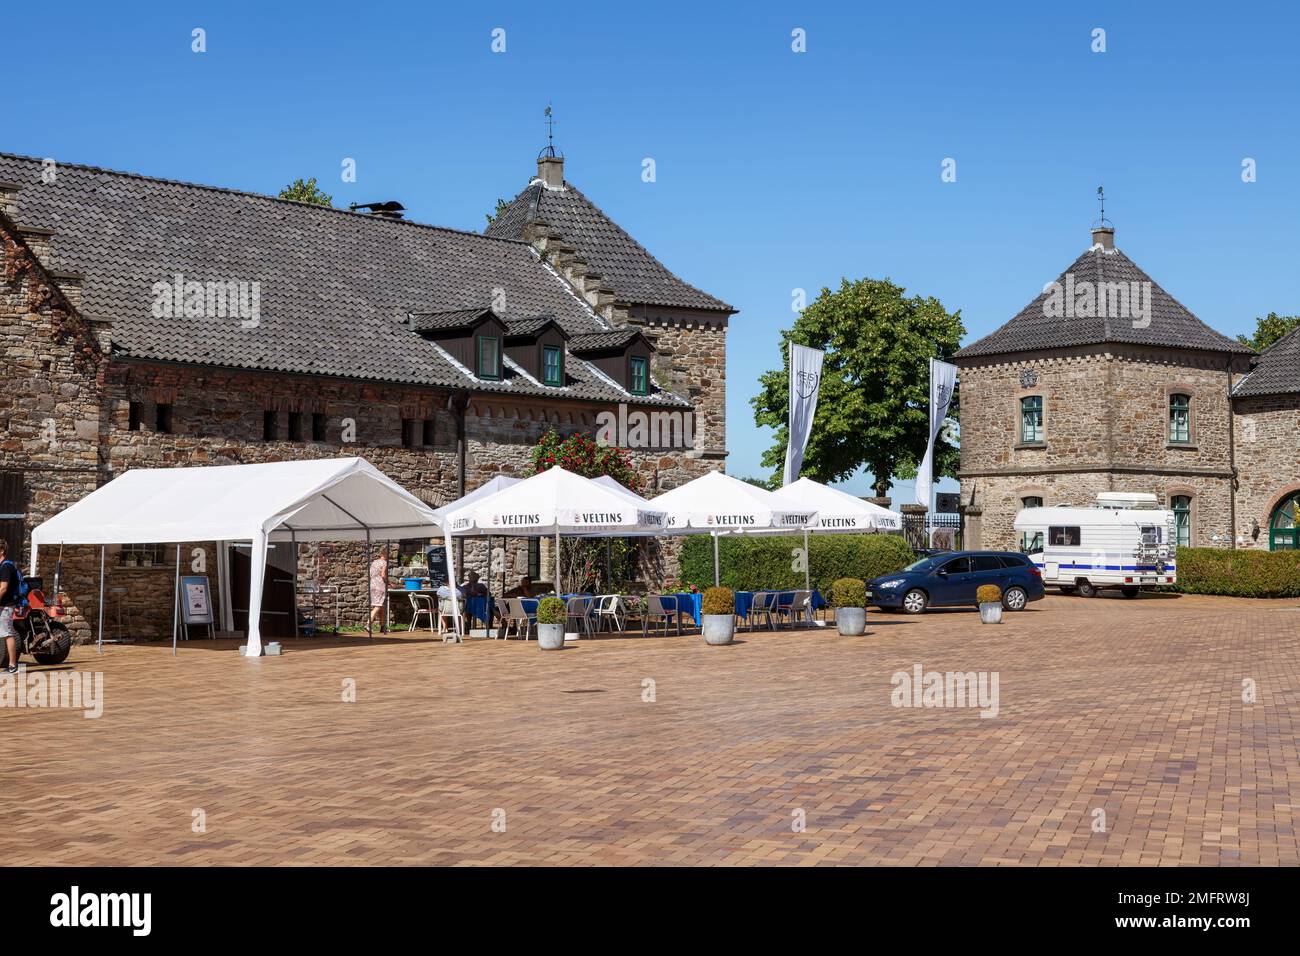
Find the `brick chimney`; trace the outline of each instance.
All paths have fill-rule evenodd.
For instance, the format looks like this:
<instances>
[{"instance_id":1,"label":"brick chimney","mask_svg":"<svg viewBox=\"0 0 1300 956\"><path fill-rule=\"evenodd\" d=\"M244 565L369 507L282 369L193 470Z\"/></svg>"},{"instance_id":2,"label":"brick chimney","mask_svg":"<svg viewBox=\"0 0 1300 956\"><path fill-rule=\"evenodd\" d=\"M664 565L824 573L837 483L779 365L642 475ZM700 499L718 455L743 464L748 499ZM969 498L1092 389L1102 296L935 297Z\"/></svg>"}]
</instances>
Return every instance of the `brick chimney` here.
<instances>
[{"instance_id":1,"label":"brick chimney","mask_svg":"<svg viewBox=\"0 0 1300 956\"><path fill-rule=\"evenodd\" d=\"M1115 230L1113 226L1105 225L1096 225L1091 228L1092 246L1100 245L1104 250L1109 251L1115 249L1114 240Z\"/></svg>"},{"instance_id":2,"label":"brick chimney","mask_svg":"<svg viewBox=\"0 0 1300 956\"><path fill-rule=\"evenodd\" d=\"M543 155L538 158L538 176L547 188L558 189L562 188L564 184L563 169L564 159L562 155Z\"/></svg>"}]
</instances>

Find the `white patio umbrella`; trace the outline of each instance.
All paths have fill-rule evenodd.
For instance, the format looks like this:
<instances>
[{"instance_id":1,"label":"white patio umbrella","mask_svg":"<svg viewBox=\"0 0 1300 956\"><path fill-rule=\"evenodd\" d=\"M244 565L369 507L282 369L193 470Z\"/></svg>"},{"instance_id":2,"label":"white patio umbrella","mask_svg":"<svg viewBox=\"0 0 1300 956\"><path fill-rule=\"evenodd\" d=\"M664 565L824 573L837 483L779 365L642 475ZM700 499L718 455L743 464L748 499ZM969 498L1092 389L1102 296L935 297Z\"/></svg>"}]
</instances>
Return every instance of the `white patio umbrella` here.
<instances>
[{"instance_id":1,"label":"white patio umbrella","mask_svg":"<svg viewBox=\"0 0 1300 956\"><path fill-rule=\"evenodd\" d=\"M806 507L815 509L818 515L816 524L811 530L815 532L845 533L901 530L901 515L875 504L804 477L780 489L779 494Z\"/></svg>"},{"instance_id":2,"label":"white patio umbrella","mask_svg":"<svg viewBox=\"0 0 1300 956\"><path fill-rule=\"evenodd\" d=\"M777 492L772 492L715 470L650 500L651 505L667 513L667 532L685 533L692 529L713 534L715 586L720 580L717 539L719 534L784 531L796 532L816 524L817 511Z\"/></svg>"},{"instance_id":3,"label":"white patio umbrella","mask_svg":"<svg viewBox=\"0 0 1300 956\"><path fill-rule=\"evenodd\" d=\"M560 593L559 540L563 534L633 534L662 533L668 518L661 509L630 497L630 490L617 491L604 484L555 466L450 513L447 517L455 533L513 534L526 535L553 534L556 547L556 590Z\"/></svg>"}]
</instances>

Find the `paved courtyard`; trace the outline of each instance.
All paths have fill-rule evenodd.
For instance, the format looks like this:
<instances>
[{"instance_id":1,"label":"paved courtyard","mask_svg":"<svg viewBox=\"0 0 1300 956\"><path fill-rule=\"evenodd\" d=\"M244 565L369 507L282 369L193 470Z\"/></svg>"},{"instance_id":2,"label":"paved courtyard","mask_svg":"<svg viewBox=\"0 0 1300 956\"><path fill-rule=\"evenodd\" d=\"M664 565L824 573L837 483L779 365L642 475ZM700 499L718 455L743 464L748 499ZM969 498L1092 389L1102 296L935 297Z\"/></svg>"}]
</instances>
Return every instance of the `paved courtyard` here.
<instances>
[{"instance_id":1,"label":"paved courtyard","mask_svg":"<svg viewBox=\"0 0 1300 956\"><path fill-rule=\"evenodd\" d=\"M0 860L17 864L886 864L891 865L1300 864L1295 816L1300 800L1300 602L1259 602L1186 596L1053 598L985 627L971 611L939 612L915 618L869 612L867 636L843 639L831 631L743 634L735 646L711 649L697 637L600 639L548 654L532 643L477 641L459 647L421 640L321 639L274 658L245 661L227 646L194 641L176 658L160 646L76 647L68 664L105 675L103 717L50 709L0 710L6 748L4 786L11 824L0 829ZM999 712L987 720L975 709L893 707L891 674L926 670L998 672ZM1243 703L1243 680L1255 682L1257 702ZM355 703L342 700L348 680L355 681Z\"/></svg>"}]
</instances>

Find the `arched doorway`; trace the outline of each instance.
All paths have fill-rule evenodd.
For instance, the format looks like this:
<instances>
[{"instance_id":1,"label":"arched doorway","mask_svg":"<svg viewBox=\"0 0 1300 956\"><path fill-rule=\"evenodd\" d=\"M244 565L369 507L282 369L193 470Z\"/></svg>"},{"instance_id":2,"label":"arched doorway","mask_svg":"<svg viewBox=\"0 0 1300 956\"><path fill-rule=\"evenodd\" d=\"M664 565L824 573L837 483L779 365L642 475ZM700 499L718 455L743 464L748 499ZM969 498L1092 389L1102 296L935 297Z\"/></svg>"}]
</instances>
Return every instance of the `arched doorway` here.
<instances>
[{"instance_id":1,"label":"arched doorway","mask_svg":"<svg viewBox=\"0 0 1300 956\"><path fill-rule=\"evenodd\" d=\"M1269 534L1269 550L1300 550L1300 492L1295 492L1282 500L1275 509L1270 517Z\"/></svg>"}]
</instances>

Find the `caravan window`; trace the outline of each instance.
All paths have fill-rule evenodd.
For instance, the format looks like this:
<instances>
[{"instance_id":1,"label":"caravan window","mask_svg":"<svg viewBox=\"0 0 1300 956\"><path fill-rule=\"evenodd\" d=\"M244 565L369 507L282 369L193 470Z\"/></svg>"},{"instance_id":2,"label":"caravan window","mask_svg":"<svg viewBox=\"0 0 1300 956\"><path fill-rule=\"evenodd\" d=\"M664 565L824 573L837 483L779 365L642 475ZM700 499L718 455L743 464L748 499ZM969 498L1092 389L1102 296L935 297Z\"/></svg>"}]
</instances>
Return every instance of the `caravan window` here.
<instances>
[{"instance_id":1,"label":"caravan window","mask_svg":"<svg viewBox=\"0 0 1300 956\"><path fill-rule=\"evenodd\" d=\"M1031 554L1043 551L1043 544L1044 536L1042 531L1035 531L1033 532L1023 532L1021 536L1020 550L1026 554Z\"/></svg>"},{"instance_id":2,"label":"caravan window","mask_svg":"<svg viewBox=\"0 0 1300 956\"><path fill-rule=\"evenodd\" d=\"M1051 546L1063 546L1078 547L1081 542L1080 528L1075 526L1048 527L1048 539Z\"/></svg>"}]
</instances>

